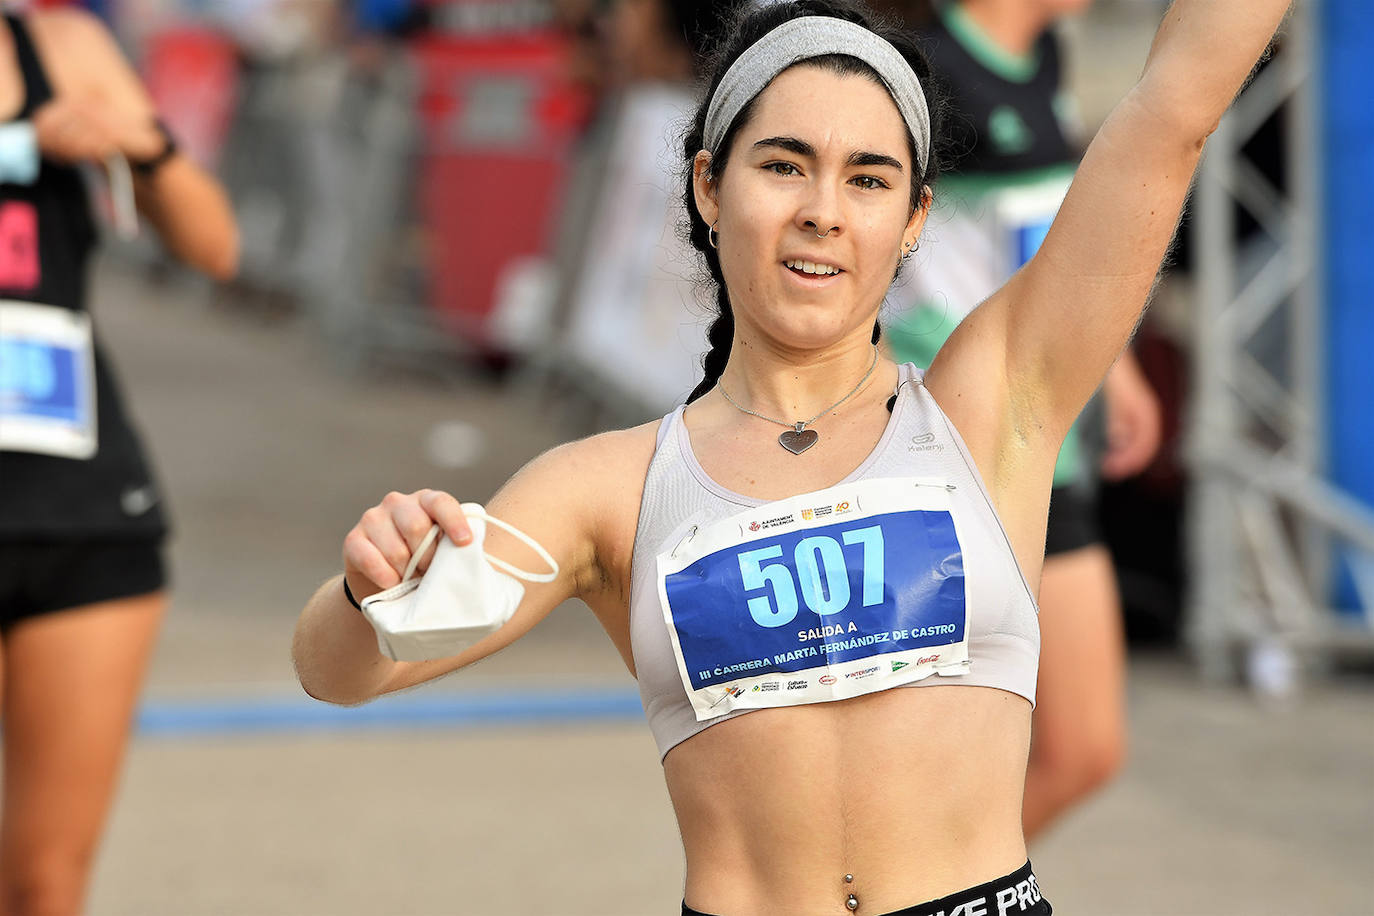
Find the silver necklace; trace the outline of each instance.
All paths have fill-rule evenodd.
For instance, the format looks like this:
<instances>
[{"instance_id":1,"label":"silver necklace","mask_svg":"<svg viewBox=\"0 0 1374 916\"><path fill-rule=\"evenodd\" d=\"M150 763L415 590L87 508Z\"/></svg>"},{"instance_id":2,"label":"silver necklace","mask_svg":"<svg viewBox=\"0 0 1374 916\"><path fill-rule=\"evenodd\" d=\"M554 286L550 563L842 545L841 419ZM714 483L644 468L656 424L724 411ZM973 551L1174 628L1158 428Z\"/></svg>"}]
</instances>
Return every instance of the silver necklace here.
<instances>
[{"instance_id":1,"label":"silver necklace","mask_svg":"<svg viewBox=\"0 0 1374 916\"><path fill-rule=\"evenodd\" d=\"M872 363L858 383L843 397L808 420L791 423L769 417L744 407L735 401L721 384L717 385L725 399L738 410L746 414L789 428L778 437L779 444L785 449L794 454L800 454L816 444L819 438L818 432L807 427L820 417L837 408L858 392L874 371L878 358L878 348L874 346Z\"/></svg>"}]
</instances>

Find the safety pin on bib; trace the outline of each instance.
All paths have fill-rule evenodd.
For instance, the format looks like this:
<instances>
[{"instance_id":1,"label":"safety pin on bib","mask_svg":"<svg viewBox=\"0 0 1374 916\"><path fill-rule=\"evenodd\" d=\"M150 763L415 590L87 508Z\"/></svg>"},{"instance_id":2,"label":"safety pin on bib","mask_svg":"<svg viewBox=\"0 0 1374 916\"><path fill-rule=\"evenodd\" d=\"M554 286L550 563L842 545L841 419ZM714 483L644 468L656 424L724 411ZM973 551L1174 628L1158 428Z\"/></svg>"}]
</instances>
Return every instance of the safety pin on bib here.
<instances>
[{"instance_id":1,"label":"safety pin on bib","mask_svg":"<svg viewBox=\"0 0 1374 916\"><path fill-rule=\"evenodd\" d=\"M698 530L698 525L693 525L673 549L670 553L670 558L675 558L678 550L693 539Z\"/></svg>"}]
</instances>

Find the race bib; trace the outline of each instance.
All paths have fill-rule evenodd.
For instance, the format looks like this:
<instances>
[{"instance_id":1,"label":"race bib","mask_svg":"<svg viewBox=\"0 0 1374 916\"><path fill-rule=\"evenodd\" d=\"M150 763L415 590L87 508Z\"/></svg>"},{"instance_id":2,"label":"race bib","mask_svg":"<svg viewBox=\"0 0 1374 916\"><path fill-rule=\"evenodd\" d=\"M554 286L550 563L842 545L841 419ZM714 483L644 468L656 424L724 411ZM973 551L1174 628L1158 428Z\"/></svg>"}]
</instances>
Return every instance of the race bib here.
<instances>
[{"instance_id":1,"label":"race bib","mask_svg":"<svg viewBox=\"0 0 1374 916\"><path fill-rule=\"evenodd\" d=\"M993 204L1005 260L1005 276L1009 276L1030 261L1040 248L1067 193L1072 176L1064 175L1027 185L1003 189L995 194Z\"/></svg>"},{"instance_id":2,"label":"race bib","mask_svg":"<svg viewBox=\"0 0 1374 916\"><path fill-rule=\"evenodd\" d=\"M88 314L56 307L25 302L0 300L0 450L32 452L74 459L89 459L97 450L95 377L91 326Z\"/></svg>"},{"instance_id":3,"label":"race bib","mask_svg":"<svg viewBox=\"0 0 1374 916\"><path fill-rule=\"evenodd\" d=\"M742 708L778 707L842 699L891 688L935 674L958 675L968 670L965 568L947 483L922 479L900 478L863 481L771 503L683 534L672 549L657 556L659 595L681 679L699 722Z\"/></svg>"},{"instance_id":4,"label":"race bib","mask_svg":"<svg viewBox=\"0 0 1374 916\"><path fill-rule=\"evenodd\" d=\"M1060 175L1031 184L1003 189L995 194L993 203L1005 266L1004 275L1009 276L1030 261L1042 245L1066 195L1072 179L1072 175ZM1082 480L1080 429L1076 424L1065 437L1056 464L1053 481L1054 486L1067 486Z\"/></svg>"}]
</instances>

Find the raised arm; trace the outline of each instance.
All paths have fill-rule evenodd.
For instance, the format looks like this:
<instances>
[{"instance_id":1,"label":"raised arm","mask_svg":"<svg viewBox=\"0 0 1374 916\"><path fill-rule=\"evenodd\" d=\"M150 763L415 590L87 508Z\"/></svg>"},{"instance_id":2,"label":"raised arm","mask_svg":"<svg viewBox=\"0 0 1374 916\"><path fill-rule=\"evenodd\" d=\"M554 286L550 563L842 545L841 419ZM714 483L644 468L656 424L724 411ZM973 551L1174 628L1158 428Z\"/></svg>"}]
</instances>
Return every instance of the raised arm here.
<instances>
[{"instance_id":1,"label":"raised arm","mask_svg":"<svg viewBox=\"0 0 1374 916\"><path fill-rule=\"evenodd\" d=\"M1051 462L1060 440L1124 347L1138 321L1171 238L1205 141L1271 41L1290 0L1175 0L1164 17L1138 83L1115 108L1089 146L1069 193L1038 254L957 329L930 369L930 384L944 404L981 414L969 426L997 430L984 452L1001 454L1010 440L1041 450Z\"/></svg>"}]
</instances>

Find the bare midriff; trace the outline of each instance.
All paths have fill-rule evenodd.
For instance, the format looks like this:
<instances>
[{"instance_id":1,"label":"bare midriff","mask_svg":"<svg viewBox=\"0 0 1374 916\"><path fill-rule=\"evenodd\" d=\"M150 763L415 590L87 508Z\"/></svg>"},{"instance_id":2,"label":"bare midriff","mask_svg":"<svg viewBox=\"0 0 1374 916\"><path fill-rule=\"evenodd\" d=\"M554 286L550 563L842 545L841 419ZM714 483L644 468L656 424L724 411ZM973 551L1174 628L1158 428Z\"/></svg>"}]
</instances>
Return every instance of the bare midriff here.
<instances>
[{"instance_id":1,"label":"bare midriff","mask_svg":"<svg viewBox=\"0 0 1374 916\"><path fill-rule=\"evenodd\" d=\"M991 688L944 685L896 689L843 701L752 712L712 726L673 748L664 759L665 775L681 831L687 859L686 903L704 913L791 916L875 916L944 896L1013 872L1027 859L1021 826L1021 805L1030 733L1031 704L1017 695Z\"/></svg>"}]
</instances>

